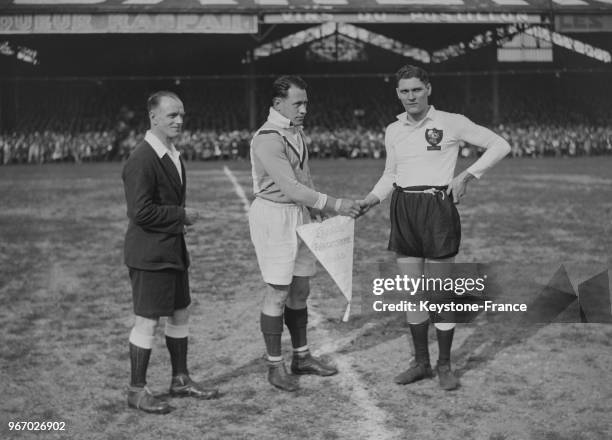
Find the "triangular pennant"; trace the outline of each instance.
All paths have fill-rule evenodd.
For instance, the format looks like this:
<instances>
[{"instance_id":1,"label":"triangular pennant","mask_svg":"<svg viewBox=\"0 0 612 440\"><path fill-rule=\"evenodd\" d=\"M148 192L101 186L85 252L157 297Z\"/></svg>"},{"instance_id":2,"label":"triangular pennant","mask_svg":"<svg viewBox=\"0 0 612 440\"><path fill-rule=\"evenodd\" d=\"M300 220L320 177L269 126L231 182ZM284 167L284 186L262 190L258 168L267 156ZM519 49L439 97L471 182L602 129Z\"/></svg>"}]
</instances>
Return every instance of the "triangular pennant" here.
<instances>
[{"instance_id":1,"label":"triangular pennant","mask_svg":"<svg viewBox=\"0 0 612 440\"><path fill-rule=\"evenodd\" d=\"M342 216L337 216L320 222L302 225L297 228L298 234L336 283L348 302L347 308L342 321L348 320L352 295L352 279L354 236L354 219Z\"/></svg>"}]
</instances>

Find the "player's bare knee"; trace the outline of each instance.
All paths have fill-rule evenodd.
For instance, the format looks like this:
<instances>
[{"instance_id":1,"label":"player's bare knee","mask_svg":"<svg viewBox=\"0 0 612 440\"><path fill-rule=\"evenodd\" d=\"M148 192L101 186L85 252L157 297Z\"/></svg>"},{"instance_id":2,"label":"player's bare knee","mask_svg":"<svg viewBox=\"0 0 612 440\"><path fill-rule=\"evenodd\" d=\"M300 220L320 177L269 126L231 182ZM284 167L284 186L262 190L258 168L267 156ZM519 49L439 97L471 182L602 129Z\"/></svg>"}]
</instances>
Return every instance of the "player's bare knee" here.
<instances>
[{"instance_id":1,"label":"player's bare knee","mask_svg":"<svg viewBox=\"0 0 612 440\"><path fill-rule=\"evenodd\" d=\"M287 300L289 289L289 285L278 285L268 284L267 288L264 295L263 304L263 309L277 309L282 315L282 310Z\"/></svg>"},{"instance_id":2,"label":"player's bare knee","mask_svg":"<svg viewBox=\"0 0 612 440\"><path fill-rule=\"evenodd\" d=\"M415 278L421 277L424 272L424 265L425 259L418 257L410 257L399 254L396 254L396 263L398 267L398 271L400 274Z\"/></svg>"},{"instance_id":3,"label":"player's bare knee","mask_svg":"<svg viewBox=\"0 0 612 440\"><path fill-rule=\"evenodd\" d=\"M305 307L308 298L310 294L310 288L309 277L302 277L294 276L292 282L290 286L287 303L292 308L301 308Z\"/></svg>"},{"instance_id":4,"label":"player's bare knee","mask_svg":"<svg viewBox=\"0 0 612 440\"><path fill-rule=\"evenodd\" d=\"M188 324L189 318L189 312L188 308L181 309L175 310L172 316L169 316L167 322L174 326L183 326Z\"/></svg>"},{"instance_id":5,"label":"player's bare knee","mask_svg":"<svg viewBox=\"0 0 612 440\"><path fill-rule=\"evenodd\" d=\"M424 270L426 276L430 278L444 277L452 273L452 267L455 261L455 257L449 257L451 258L433 259L427 259L425 263Z\"/></svg>"}]
</instances>

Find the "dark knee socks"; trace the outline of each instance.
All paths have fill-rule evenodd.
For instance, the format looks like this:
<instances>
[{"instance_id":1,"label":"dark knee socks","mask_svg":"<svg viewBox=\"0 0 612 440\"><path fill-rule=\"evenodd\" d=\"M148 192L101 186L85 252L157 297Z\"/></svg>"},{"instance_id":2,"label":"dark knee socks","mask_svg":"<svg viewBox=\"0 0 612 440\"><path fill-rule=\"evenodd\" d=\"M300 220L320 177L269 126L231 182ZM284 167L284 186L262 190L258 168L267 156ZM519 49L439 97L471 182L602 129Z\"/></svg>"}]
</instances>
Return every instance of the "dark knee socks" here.
<instances>
[{"instance_id":1,"label":"dark knee socks","mask_svg":"<svg viewBox=\"0 0 612 440\"><path fill-rule=\"evenodd\" d=\"M266 350L268 357L281 357L281 339L283 328L283 316L271 316L261 313L260 318L260 326L264 339L266 347Z\"/></svg>"},{"instance_id":2,"label":"dark knee socks","mask_svg":"<svg viewBox=\"0 0 612 440\"><path fill-rule=\"evenodd\" d=\"M146 375L150 357L152 350L139 347L131 343L129 345L131 372L131 381L130 385L133 387L144 387L146 384Z\"/></svg>"},{"instance_id":3,"label":"dark knee socks","mask_svg":"<svg viewBox=\"0 0 612 440\"><path fill-rule=\"evenodd\" d=\"M307 332L308 314L307 307L300 309L292 309L286 306L285 305L284 314L284 320L286 325L289 330L291 336L292 346L295 349L307 346Z\"/></svg>"},{"instance_id":4,"label":"dark knee socks","mask_svg":"<svg viewBox=\"0 0 612 440\"><path fill-rule=\"evenodd\" d=\"M175 376L183 374L188 374L187 363L188 337L180 338L174 338L166 335L166 345L170 354L172 369L172 376Z\"/></svg>"},{"instance_id":5,"label":"dark knee socks","mask_svg":"<svg viewBox=\"0 0 612 440\"><path fill-rule=\"evenodd\" d=\"M429 320L419 324L409 324L410 329L412 337L414 348L415 362L421 364L426 365L430 365L430 360L428 346L428 334Z\"/></svg>"},{"instance_id":6,"label":"dark knee socks","mask_svg":"<svg viewBox=\"0 0 612 440\"><path fill-rule=\"evenodd\" d=\"M441 365L449 364L450 362L451 349L453 338L454 332L454 328L448 330L444 330L436 329L439 349L439 353L438 364Z\"/></svg>"}]
</instances>

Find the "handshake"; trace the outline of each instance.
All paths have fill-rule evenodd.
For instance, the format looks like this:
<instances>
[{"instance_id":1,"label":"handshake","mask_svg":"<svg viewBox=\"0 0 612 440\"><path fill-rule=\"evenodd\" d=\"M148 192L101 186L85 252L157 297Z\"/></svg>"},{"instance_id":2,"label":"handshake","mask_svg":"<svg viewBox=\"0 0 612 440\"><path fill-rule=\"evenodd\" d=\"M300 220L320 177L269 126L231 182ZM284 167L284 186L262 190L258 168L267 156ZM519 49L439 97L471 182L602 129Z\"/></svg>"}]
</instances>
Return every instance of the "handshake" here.
<instances>
[{"instance_id":1,"label":"handshake","mask_svg":"<svg viewBox=\"0 0 612 440\"><path fill-rule=\"evenodd\" d=\"M311 216L313 219L318 217L325 218L329 216L329 214L336 215L348 216L356 219L363 215L374 206L380 203L380 200L372 194L368 194L365 199L359 200L354 200L346 198L338 198L332 213L331 211L326 209L322 211L310 207Z\"/></svg>"}]
</instances>

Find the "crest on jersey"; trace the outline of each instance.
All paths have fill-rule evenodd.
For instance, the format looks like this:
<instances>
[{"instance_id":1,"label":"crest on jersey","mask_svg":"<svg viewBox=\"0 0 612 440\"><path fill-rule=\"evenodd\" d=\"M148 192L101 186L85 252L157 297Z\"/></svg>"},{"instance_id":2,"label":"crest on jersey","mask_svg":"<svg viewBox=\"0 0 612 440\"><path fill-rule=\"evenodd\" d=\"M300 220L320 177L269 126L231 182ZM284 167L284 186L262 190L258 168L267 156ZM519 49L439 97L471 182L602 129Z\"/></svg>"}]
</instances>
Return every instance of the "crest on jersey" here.
<instances>
[{"instance_id":1,"label":"crest on jersey","mask_svg":"<svg viewBox=\"0 0 612 440\"><path fill-rule=\"evenodd\" d=\"M434 128L432 129L426 129L425 134L425 138L428 143L427 150L432 151L441 150L441 146L439 145L443 138L443 130L438 129Z\"/></svg>"}]
</instances>

